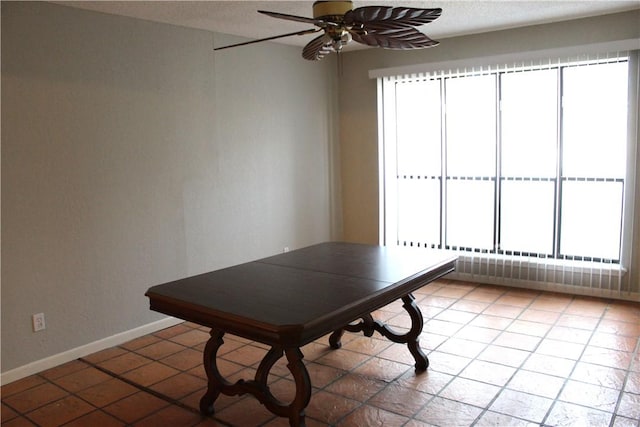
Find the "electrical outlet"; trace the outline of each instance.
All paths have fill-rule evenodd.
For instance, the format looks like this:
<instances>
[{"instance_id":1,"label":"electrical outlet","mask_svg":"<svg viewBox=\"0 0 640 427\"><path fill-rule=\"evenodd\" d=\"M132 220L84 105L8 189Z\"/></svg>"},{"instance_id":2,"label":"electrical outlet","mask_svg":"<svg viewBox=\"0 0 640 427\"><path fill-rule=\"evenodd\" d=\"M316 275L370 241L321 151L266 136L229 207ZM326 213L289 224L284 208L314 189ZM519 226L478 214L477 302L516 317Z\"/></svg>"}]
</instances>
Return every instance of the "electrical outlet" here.
<instances>
[{"instance_id":1,"label":"electrical outlet","mask_svg":"<svg viewBox=\"0 0 640 427\"><path fill-rule=\"evenodd\" d=\"M46 327L45 322L45 318L44 313L37 313L39 314L34 314L32 317L32 321L33 331L36 332L44 330Z\"/></svg>"},{"instance_id":2,"label":"electrical outlet","mask_svg":"<svg viewBox=\"0 0 640 427\"><path fill-rule=\"evenodd\" d=\"M283 253L285 253L289 252L290 248L289 250L289 247L284 247L283 249Z\"/></svg>"}]
</instances>

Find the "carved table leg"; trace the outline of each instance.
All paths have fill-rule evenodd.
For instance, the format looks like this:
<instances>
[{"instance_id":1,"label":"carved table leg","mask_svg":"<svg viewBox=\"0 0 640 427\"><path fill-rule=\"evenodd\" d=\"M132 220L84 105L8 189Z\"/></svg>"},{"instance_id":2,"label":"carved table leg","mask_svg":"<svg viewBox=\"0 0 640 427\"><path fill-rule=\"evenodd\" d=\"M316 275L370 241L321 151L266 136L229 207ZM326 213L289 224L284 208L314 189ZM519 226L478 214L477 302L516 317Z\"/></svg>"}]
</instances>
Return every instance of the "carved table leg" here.
<instances>
[{"instance_id":1,"label":"carved table leg","mask_svg":"<svg viewBox=\"0 0 640 427\"><path fill-rule=\"evenodd\" d=\"M341 338L344 332L344 328L343 330L342 328L335 331L330 335L329 339L330 347L334 349L340 349L342 345Z\"/></svg>"},{"instance_id":2,"label":"carved table leg","mask_svg":"<svg viewBox=\"0 0 640 427\"><path fill-rule=\"evenodd\" d=\"M204 415L210 415L214 413L214 409L213 404L218 397L222 387L226 381L221 376L217 367L216 358L218 349L222 346L224 332L213 328L210 332L211 337L206 344L203 357L205 370L208 380L208 386L205 394L200 401L200 412Z\"/></svg>"},{"instance_id":3,"label":"carved table leg","mask_svg":"<svg viewBox=\"0 0 640 427\"><path fill-rule=\"evenodd\" d=\"M415 303L415 299L412 294L409 294L402 298L403 303L403 308L407 311L410 316L412 323L411 327L408 333L404 336L402 341L394 341L396 342L403 342L406 338L407 345L415 361L416 361L415 368L417 372L425 371L429 365L429 361L426 355L422 351L419 345L419 337L422 331L424 322L420 309ZM393 342L395 338L389 337L388 336Z\"/></svg>"},{"instance_id":4,"label":"carved table leg","mask_svg":"<svg viewBox=\"0 0 640 427\"><path fill-rule=\"evenodd\" d=\"M288 362L288 367L293 376L296 386L296 394L294 399L290 405L290 415L289 413L290 426L294 427L299 426L305 426L305 416L304 411L310 400L311 394L311 382L306 368L303 362L303 355L300 350L296 349L287 349L285 352Z\"/></svg>"},{"instance_id":5,"label":"carved table leg","mask_svg":"<svg viewBox=\"0 0 640 427\"><path fill-rule=\"evenodd\" d=\"M371 315L372 314L366 314L361 318L360 322L356 323L349 324L340 329L336 330L330 335L329 340L331 348L335 349L339 349L342 345L341 340L344 331L355 332L363 332L366 337L371 337L376 329L376 323Z\"/></svg>"},{"instance_id":6,"label":"carved table leg","mask_svg":"<svg viewBox=\"0 0 640 427\"><path fill-rule=\"evenodd\" d=\"M293 377L296 388L296 393L294 399L288 405L278 400L271 392L268 386L268 375L272 367L282 356L283 350L278 347L273 347L264 358L259 367L255 377L255 381L247 381L245 384L246 392L251 393L274 414L284 417L288 417L291 427L305 427L305 416L304 411L310 400L311 394L311 382L306 368L303 362L303 353L297 348L288 348L284 350L288 362L287 366Z\"/></svg>"},{"instance_id":7,"label":"carved table leg","mask_svg":"<svg viewBox=\"0 0 640 427\"><path fill-rule=\"evenodd\" d=\"M224 332L213 328L210 333L211 337L205 346L204 357L204 363L208 381L208 389L200 401L200 410L203 415L210 415L214 413L213 405L220 393L231 396L249 393L256 397L270 411L276 415L289 418L289 422L292 427L305 427L305 416L304 411L310 400L311 394L311 382L306 368L303 362L303 355L299 348L285 348L275 346L270 349L264 357L259 366L253 380L239 380L235 383L231 383L224 379L217 368L216 359L217 352L222 345ZM284 352L288 362L287 366L292 374L296 388L296 393L292 402L286 404L278 400L271 392L268 385L269 373L276 362L282 357Z\"/></svg>"},{"instance_id":8,"label":"carved table leg","mask_svg":"<svg viewBox=\"0 0 640 427\"><path fill-rule=\"evenodd\" d=\"M401 298L403 302L403 307L410 317L412 322L410 330L405 334L399 334L392 330L385 324L377 320L373 320L371 314L364 315L359 323L350 324L333 332L329 339L330 344L332 348L337 349L341 347L341 338L345 330L351 332L362 332L367 336L371 336L375 330L395 343L406 343L409 350L415 361L415 369L419 372L426 370L429 365L428 358L422 351L419 345L419 337L423 328L423 318L418 306L415 303L415 299L411 293Z\"/></svg>"}]
</instances>

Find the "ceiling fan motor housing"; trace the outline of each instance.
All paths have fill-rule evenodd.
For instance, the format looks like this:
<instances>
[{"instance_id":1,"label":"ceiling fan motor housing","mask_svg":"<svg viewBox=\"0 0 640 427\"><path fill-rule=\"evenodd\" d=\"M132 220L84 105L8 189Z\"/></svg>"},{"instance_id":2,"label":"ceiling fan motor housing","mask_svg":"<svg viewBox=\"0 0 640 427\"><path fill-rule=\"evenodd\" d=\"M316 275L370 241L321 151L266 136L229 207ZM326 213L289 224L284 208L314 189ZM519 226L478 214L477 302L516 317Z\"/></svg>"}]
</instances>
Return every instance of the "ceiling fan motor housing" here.
<instances>
[{"instance_id":1,"label":"ceiling fan motor housing","mask_svg":"<svg viewBox=\"0 0 640 427\"><path fill-rule=\"evenodd\" d=\"M313 16L315 19L330 18L341 18L349 11L353 9L353 5L352 1L315 1L313 5Z\"/></svg>"}]
</instances>

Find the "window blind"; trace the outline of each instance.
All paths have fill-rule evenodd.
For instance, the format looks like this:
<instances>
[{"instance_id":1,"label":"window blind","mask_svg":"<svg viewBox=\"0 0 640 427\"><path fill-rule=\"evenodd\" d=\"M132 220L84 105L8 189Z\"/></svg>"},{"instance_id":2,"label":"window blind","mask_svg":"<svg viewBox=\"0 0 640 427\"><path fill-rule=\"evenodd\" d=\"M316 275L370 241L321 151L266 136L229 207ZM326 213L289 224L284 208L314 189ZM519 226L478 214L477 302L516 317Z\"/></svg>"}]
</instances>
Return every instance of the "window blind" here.
<instances>
[{"instance_id":1,"label":"window blind","mask_svg":"<svg viewBox=\"0 0 640 427\"><path fill-rule=\"evenodd\" d=\"M632 277L634 255L633 246L638 151L637 123L638 61L636 51L579 55L458 68L382 77L378 79L381 188L381 243L452 250L460 255L456 276L481 281L544 289L567 289L577 293L638 299L640 285ZM624 92L626 104L621 118L607 132L606 139L613 139L614 132L624 140L616 152L624 156L622 168L593 172L570 160L584 150L585 136L580 134L595 119L579 109L584 89L571 74L590 76L583 70L602 64L624 64L625 79L623 83L593 79L604 95ZM559 238L561 229L566 235L584 230L574 224L586 211L595 218L614 215L619 210L617 234L612 220L611 242L598 243L588 254L580 244L571 246ZM533 218L545 218L541 227L553 228L554 240L517 247L508 237L527 232L527 223L518 220L525 209L540 211ZM535 122L545 115L557 119L556 125L541 132ZM540 97L545 108L531 109L526 100ZM604 156L614 150L606 147L593 148L593 156ZM603 223L594 221L591 233L607 235L601 228ZM451 213L465 209L475 213L457 218ZM535 156L542 158L555 156L555 161L542 165ZM518 114L533 118L520 123L514 118ZM595 213L597 205L614 208ZM464 127L472 128L473 136L465 135ZM554 82L550 90L544 83L544 79ZM527 145L520 141L537 137ZM468 96L471 86L477 96ZM481 101L494 98L494 104ZM577 129L575 136L566 129ZM610 101L619 107L621 100ZM571 108L564 102L577 104Z\"/></svg>"}]
</instances>

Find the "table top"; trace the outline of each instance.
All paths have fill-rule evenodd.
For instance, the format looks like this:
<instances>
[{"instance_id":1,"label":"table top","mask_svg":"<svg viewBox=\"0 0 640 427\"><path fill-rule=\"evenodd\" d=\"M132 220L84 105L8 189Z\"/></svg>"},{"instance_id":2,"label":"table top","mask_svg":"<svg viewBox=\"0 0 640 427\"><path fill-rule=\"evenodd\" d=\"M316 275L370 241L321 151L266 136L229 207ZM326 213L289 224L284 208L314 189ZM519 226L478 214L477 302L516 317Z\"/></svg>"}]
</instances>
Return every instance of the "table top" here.
<instances>
[{"instance_id":1,"label":"table top","mask_svg":"<svg viewBox=\"0 0 640 427\"><path fill-rule=\"evenodd\" d=\"M440 251L414 248L388 247L336 242L329 242L152 287L147 292L151 309L156 311L272 345L301 346L316 339L398 299L453 270L456 257Z\"/></svg>"}]
</instances>

